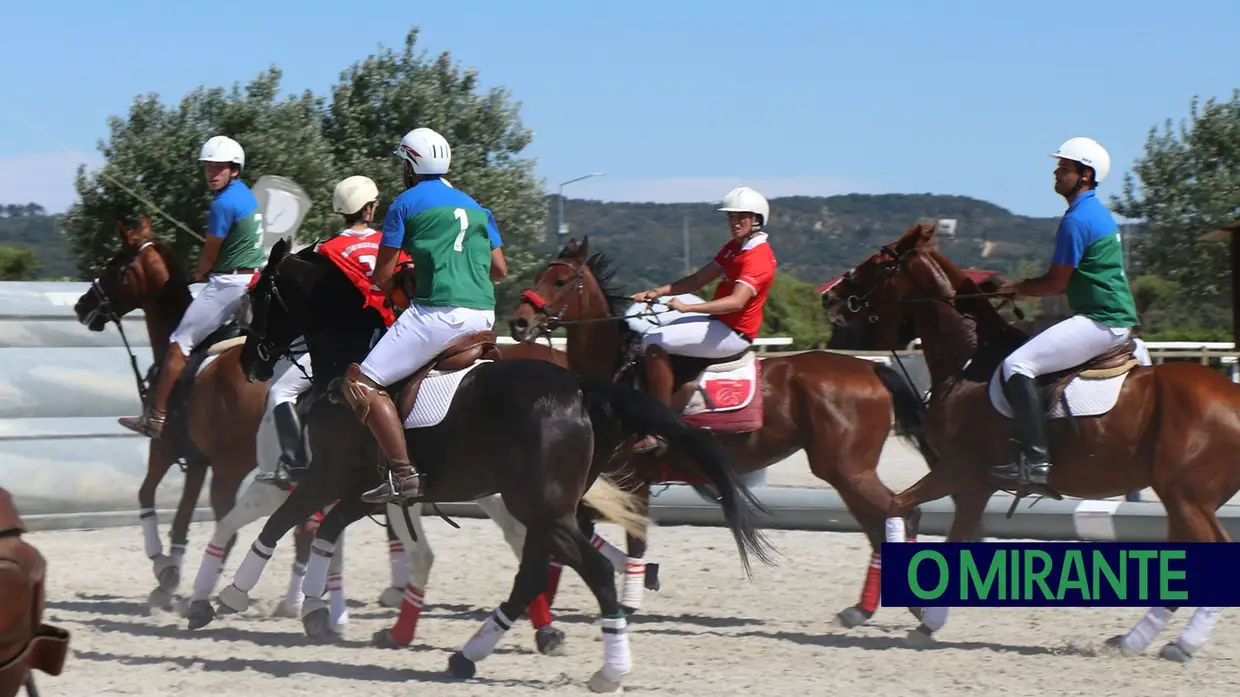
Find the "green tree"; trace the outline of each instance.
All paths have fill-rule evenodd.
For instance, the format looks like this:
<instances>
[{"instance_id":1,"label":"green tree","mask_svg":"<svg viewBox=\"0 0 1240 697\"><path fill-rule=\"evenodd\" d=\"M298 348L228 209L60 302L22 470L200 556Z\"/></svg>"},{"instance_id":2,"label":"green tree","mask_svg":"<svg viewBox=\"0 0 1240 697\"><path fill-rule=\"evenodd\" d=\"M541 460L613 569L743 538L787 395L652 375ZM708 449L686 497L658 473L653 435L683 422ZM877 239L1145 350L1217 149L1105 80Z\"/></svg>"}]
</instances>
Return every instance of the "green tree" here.
<instances>
[{"instance_id":1,"label":"green tree","mask_svg":"<svg viewBox=\"0 0 1240 697\"><path fill-rule=\"evenodd\" d=\"M1234 90L1230 101L1191 99L1189 118L1174 130L1168 118L1161 133L1155 127L1149 130L1144 153L1124 179L1123 197L1111 197L1116 211L1126 217L1142 221L1137 235L1132 236L1133 253L1143 273L1156 275L1175 283L1180 290L1198 298L1199 303L1230 307L1230 279L1229 256L1219 243L1200 240L1200 235L1211 227L1240 218L1240 90Z\"/></svg>"},{"instance_id":2,"label":"green tree","mask_svg":"<svg viewBox=\"0 0 1240 697\"><path fill-rule=\"evenodd\" d=\"M126 118L111 117L109 140L98 144L106 163L101 170L87 174L81 165L74 183L80 198L65 214L62 225L74 249L81 273L92 277L118 246L115 227L118 217L133 222L139 214L148 216L158 237L171 243L188 270L193 268L201 243L122 189L117 180L204 237L210 197L197 157L202 143L215 134L225 134L239 141L247 153L242 178L250 185L266 173L288 176L304 188L315 204L300 229L305 237L337 225L327 202L336 177L331 151L319 128L323 101L308 92L277 100L281 71L274 67L256 77L243 91L237 84L231 89L199 87L184 97L176 107L165 107L155 93L136 97Z\"/></svg>"},{"instance_id":3,"label":"green tree","mask_svg":"<svg viewBox=\"0 0 1240 697\"><path fill-rule=\"evenodd\" d=\"M507 312L520 289L526 286L541 260L533 249L542 239L546 210L541 181L533 174L534 160L518 156L532 141L532 131L523 125L518 113L519 107L501 87L479 94L477 71L460 69L445 51L432 61L424 53L414 53L418 32L415 27L407 33L401 53L385 48L377 54L347 68L335 88L322 125L342 174L363 174L375 180L381 190L380 220L394 197L404 189L399 162L393 153L404 134L416 127L427 126L443 134L452 146L452 167L447 179L493 212L504 241L510 276L498 289L498 312Z\"/></svg>"},{"instance_id":4,"label":"green tree","mask_svg":"<svg viewBox=\"0 0 1240 697\"><path fill-rule=\"evenodd\" d=\"M0 247L0 280L7 281L20 281L29 280L32 273L40 266L37 262L33 251L5 245Z\"/></svg>"}]
</instances>

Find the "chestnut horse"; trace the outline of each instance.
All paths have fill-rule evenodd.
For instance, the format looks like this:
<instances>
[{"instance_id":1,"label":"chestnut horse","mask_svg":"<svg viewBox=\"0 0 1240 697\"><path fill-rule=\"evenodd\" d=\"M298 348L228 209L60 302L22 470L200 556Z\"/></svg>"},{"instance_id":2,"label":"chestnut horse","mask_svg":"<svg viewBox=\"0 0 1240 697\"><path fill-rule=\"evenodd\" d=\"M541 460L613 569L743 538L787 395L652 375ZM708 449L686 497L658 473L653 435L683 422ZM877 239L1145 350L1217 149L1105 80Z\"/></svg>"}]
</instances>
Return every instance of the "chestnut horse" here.
<instances>
[{"instance_id":1,"label":"chestnut horse","mask_svg":"<svg viewBox=\"0 0 1240 697\"><path fill-rule=\"evenodd\" d=\"M882 483L876 472L881 452L892 430L893 410L896 434L914 442L933 467L920 425L921 400L914 388L890 367L869 360L822 351L810 351L792 355L761 359L761 424L738 429L714 426L715 436L743 474L764 468L805 449L812 473L835 488L870 540L873 552L860 602L836 615L843 627L861 626L872 617L879 604L880 556L884 517L894 493ZM509 320L513 339L531 342L561 325L567 328L567 351L572 369L585 376L634 384L640 379L640 336L626 325L622 311L632 300L607 288L614 272L603 253L588 254L588 238L579 245L571 239L557 257L543 269ZM642 453L628 457L635 493L647 501L652 484L674 481L700 482L700 476L690 462ZM704 364L673 355L678 393L686 383L696 382ZM645 543L630 536L627 543L638 575ZM919 512L910 509L908 530L914 539ZM634 585L640 594L640 580L625 587L624 599L631 607Z\"/></svg>"},{"instance_id":2,"label":"chestnut horse","mask_svg":"<svg viewBox=\"0 0 1240 697\"><path fill-rule=\"evenodd\" d=\"M152 560L159 585L150 596L153 605L168 607L178 586L190 521L207 474L211 469L210 502L217 523L234 508L238 487L256 463L256 432L265 407L267 385L248 382L238 365L242 340L236 340L196 377L194 372L212 345L229 335L227 328L207 339L195 352L172 398L169 427L163 438L149 443L147 472L138 494L146 554ZM138 380L140 396L145 399L145 384L152 384L170 344L169 337L192 300L184 270L169 247L154 237L148 220L144 216L135 230L116 223L121 247L74 306L78 320L92 332L102 332L110 322L121 329L121 317L136 309L143 309L154 362L145 381ZM170 529L171 555L165 555L159 539L154 493L173 463L180 461L185 474L185 487ZM313 535L300 526L296 534L297 563L305 567ZM221 566L235 540L235 533L222 550ZM137 378L137 362L130 349L130 357ZM290 587L290 598L300 590Z\"/></svg>"},{"instance_id":3,"label":"chestnut horse","mask_svg":"<svg viewBox=\"0 0 1240 697\"><path fill-rule=\"evenodd\" d=\"M1166 511L1169 540L1180 542L1230 542L1215 510L1240 490L1240 390L1224 375L1200 364L1183 362L1139 366L1130 343L1125 355L1101 355L1074 368L1038 378L1043 390L1059 396L1046 400L1051 467L1047 489L1017 488L1017 498L1032 492L1057 497L1104 498L1153 487ZM895 497L888 511L891 541L900 543L899 520L917 505L949 495L956 496L956 510L948 541L972 539L992 493L1013 485L993 478L987 468L1010 460L1013 422L993 407L990 386L1004 358L1030 338L1003 318L981 290L935 247L933 223L920 223L852 270L822 298L835 323L862 321L898 322L901 312L910 312L921 340L933 386L926 424L927 436L943 462L927 476ZM1198 608L1183 635L1162 649L1162 658L1185 662L1204 644L1221 608ZM1146 649L1177 608L1153 608L1127 635L1110 638L1107 643L1131 654ZM947 621L947 608L926 608L922 625L909 634L910 641L925 644ZM1078 400L1076 409L1062 394L1106 390L1111 389L1110 407L1099 406L1100 398Z\"/></svg>"}]
</instances>

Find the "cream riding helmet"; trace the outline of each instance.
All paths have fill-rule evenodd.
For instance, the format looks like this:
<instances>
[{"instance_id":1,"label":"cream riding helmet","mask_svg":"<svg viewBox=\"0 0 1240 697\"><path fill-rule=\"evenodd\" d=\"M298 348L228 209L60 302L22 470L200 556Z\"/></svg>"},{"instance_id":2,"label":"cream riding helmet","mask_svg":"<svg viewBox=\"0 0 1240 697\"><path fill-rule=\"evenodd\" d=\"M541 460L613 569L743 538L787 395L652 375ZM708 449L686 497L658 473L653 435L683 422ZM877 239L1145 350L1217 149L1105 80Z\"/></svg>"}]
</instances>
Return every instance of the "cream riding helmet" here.
<instances>
[{"instance_id":1,"label":"cream riding helmet","mask_svg":"<svg viewBox=\"0 0 1240 697\"><path fill-rule=\"evenodd\" d=\"M378 200L379 194L377 186L370 178L359 175L355 175L347 178L338 183L333 192L332 203L334 212L344 215L352 215L360 211L367 205Z\"/></svg>"},{"instance_id":2,"label":"cream riding helmet","mask_svg":"<svg viewBox=\"0 0 1240 697\"><path fill-rule=\"evenodd\" d=\"M766 198L754 189L742 186L731 190L724 198L721 206L718 210L725 212L749 212L760 216L761 220L757 227L764 228L769 219L769 204Z\"/></svg>"}]
</instances>

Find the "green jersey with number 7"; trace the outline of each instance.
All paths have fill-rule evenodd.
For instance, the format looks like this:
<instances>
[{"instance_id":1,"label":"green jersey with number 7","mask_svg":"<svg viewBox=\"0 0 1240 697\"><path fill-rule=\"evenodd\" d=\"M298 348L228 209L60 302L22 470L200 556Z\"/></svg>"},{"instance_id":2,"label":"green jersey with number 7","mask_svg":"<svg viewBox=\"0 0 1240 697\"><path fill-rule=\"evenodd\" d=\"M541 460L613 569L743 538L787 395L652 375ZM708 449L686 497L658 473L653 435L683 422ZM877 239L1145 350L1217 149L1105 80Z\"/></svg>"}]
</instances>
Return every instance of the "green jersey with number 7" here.
<instances>
[{"instance_id":1,"label":"green jersey with number 7","mask_svg":"<svg viewBox=\"0 0 1240 697\"><path fill-rule=\"evenodd\" d=\"M491 278L491 251L503 245L493 215L466 194L436 176L424 180L399 195L386 212L382 232L382 246L405 249L415 264L416 296L410 299L412 303L426 307L468 308L494 311L495 307L494 287Z\"/></svg>"}]
</instances>

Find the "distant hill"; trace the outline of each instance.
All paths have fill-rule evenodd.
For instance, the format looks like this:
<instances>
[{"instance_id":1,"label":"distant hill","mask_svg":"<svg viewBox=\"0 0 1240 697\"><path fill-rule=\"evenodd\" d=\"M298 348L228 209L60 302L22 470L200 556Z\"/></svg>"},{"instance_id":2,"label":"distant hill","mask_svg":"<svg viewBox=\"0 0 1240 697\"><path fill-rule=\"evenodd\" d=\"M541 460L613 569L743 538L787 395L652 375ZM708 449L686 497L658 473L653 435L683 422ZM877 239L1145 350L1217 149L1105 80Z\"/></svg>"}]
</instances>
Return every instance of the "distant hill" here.
<instances>
[{"instance_id":1,"label":"distant hill","mask_svg":"<svg viewBox=\"0 0 1240 697\"><path fill-rule=\"evenodd\" d=\"M31 274L31 280L56 280L66 277L77 279L79 275L69 243L59 228L59 216L48 215L40 205L32 204L10 204L0 205L0 245L8 246L33 252L39 265Z\"/></svg>"},{"instance_id":2,"label":"distant hill","mask_svg":"<svg viewBox=\"0 0 1240 697\"><path fill-rule=\"evenodd\" d=\"M1057 219L1022 217L993 204L964 196L886 194L856 195L772 199L771 240L780 263L780 272L816 286L847 270L924 217L957 219L956 236L941 240L943 250L962 267L988 269L1011 275L1024 261L1045 265L1051 252ZM673 280L683 272L682 220L688 215L691 265L695 268L708 261L726 239L726 220L715 204L610 203L565 198L565 218L573 237L589 236L593 251L603 251L617 260L617 281L631 290ZM0 244L32 250L41 266L33 275L35 280L78 276L72 251L58 228L58 216L48 215L37 204L0 204ZM551 254L567 240L556 234L557 196L548 196L547 238L540 250Z\"/></svg>"},{"instance_id":3,"label":"distant hill","mask_svg":"<svg viewBox=\"0 0 1240 697\"><path fill-rule=\"evenodd\" d=\"M893 240L923 217L957 219L955 237L941 240L942 250L962 268L983 268L1011 274L1023 263L1047 264L1051 253L1058 218L1034 218L1016 215L997 205L963 196L885 194L873 195L856 194L830 197L792 197L772 199L771 241L780 264L780 271L816 286L837 276ZM695 268L708 261L727 238L726 220L715 204L611 203L565 198L565 220L573 237L589 236L591 251L602 250L618 260L617 279L630 289L671 281L683 272L682 223L688 215L691 266ZM566 240L556 235L556 195L549 198L546 251L554 250Z\"/></svg>"}]
</instances>

